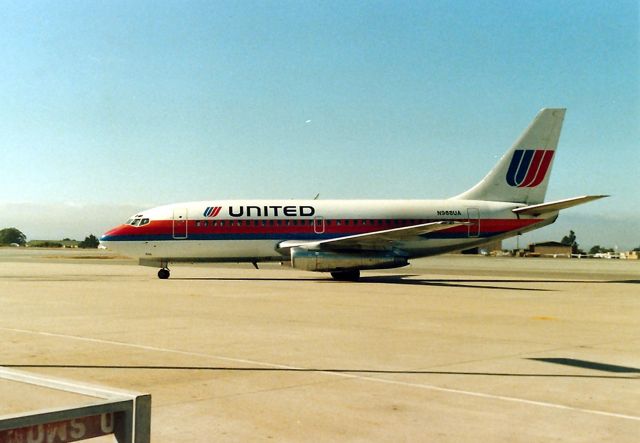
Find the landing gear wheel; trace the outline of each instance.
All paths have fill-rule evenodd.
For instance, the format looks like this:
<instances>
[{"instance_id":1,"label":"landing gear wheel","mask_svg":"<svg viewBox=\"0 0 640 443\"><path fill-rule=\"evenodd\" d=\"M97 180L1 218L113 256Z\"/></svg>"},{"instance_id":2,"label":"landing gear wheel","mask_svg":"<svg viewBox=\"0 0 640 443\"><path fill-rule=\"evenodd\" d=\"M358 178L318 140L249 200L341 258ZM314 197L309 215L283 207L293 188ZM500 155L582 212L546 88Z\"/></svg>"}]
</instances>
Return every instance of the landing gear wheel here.
<instances>
[{"instance_id":1,"label":"landing gear wheel","mask_svg":"<svg viewBox=\"0 0 640 443\"><path fill-rule=\"evenodd\" d=\"M168 279L170 275L170 273L169 269L165 268L163 268L158 271L158 278L161 279Z\"/></svg>"},{"instance_id":2,"label":"landing gear wheel","mask_svg":"<svg viewBox=\"0 0 640 443\"><path fill-rule=\"evenodd\" d=\"M331 275L334 280L341 281L358 281L360 277L360 270L350 270L348 271L337 271L331 272Z\"/></svg>"}]
</instances>

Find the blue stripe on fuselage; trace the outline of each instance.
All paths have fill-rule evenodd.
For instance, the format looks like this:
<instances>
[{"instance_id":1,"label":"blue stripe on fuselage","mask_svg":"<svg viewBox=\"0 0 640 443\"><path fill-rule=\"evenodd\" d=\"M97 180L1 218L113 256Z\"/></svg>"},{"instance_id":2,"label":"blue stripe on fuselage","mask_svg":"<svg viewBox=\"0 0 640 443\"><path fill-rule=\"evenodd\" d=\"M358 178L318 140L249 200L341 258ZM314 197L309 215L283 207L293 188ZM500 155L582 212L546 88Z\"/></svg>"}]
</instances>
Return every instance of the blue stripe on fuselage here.
<instances>
[{"instance_id":1,"label":"blue stripe on fuselage","mask_svg":"<svg viewBox=\"0 0 640 443\"><path fill-rule=\"evenodd\" d=\"M222 241L255 240L315 240L319 241L323 240L346 237L360 233L347 233L339 235L333 234L318 234L312 233L289 234L267 233L233 234L189 234L187 238L175 238L170 234L107 236L103 236L100 241L121 241L125 242L130 241L144 241L148 242L155 241L170 241L174 240L183 241L187 240L196 241ZM469 237L467 232L454 233L434 232L418 236L424 239L445 239L478 238L476 237ZM479 237L485 238L502 234L508 231L495 231L491 232L479 233Z\"/></svg>"}]
</instances>

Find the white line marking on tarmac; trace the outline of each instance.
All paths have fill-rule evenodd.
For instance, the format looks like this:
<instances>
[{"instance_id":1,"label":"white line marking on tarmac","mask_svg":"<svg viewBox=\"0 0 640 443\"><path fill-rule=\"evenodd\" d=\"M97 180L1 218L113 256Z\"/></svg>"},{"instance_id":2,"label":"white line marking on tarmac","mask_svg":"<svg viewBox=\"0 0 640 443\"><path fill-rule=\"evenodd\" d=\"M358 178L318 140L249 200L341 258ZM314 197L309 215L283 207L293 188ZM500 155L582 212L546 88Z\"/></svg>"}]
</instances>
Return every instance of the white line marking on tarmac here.
<instances>
[{"instance_id":1,"label":"white line marking on tarmac","mask_svg":"<svg viewBox=\"0 0 640 443\"><path fill-rule=\"evenodd\" d=\"M368 376L364 376L334 371L315 371L319 373L346 378L408 387L456 394L488 399L505 401L543 407L579 412L629 420L640 421L640 416L636 416L575 407L559 404L506 396L442 387L434 385L390 380ZM36 335L69 339L88 342L127 347L145 350L216 359L231 362L255 365L274 368L296 370L305 370L306 368L252 360L213 355L204 353L185 351L146 345L62 334L13 328L0 327L0 330Z\"/></svg>"}]
</instances>

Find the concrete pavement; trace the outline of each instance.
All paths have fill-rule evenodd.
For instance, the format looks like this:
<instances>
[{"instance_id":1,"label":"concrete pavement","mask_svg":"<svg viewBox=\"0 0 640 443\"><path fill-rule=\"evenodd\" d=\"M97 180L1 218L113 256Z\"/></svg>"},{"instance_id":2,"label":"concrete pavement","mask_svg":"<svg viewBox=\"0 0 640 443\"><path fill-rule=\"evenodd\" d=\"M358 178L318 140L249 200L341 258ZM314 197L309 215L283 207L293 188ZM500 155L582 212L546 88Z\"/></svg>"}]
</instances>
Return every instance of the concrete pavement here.
<instances>
[{"instance_id":1,"label":"concrete pavement","mask_svg":"<svg viewBox=\"0 0 640 443\"><path fill-rule=\"evenodd\" d=\"M395 270L364 272L362 283L334 282L328 276L269 265L257 271L249 265L174 266L170 280L157 280L154 270L102 252L0 250L0 365L153 394L152 438L154 442L235 441L568 441L637 441L640 432L640 263L602 260L528 259L446 256L414 261L412 266ZM1 382L0 414L70 401L14 383Z\"/></svg>"}]
</instances>

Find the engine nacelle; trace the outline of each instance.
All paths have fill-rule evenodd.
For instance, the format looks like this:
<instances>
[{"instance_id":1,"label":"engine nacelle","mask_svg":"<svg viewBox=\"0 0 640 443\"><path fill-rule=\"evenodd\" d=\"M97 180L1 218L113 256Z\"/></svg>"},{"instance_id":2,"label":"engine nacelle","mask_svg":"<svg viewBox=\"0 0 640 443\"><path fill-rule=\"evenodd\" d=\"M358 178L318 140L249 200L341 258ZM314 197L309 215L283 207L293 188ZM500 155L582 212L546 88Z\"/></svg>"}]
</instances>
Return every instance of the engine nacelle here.
<instances>
[{"instance_id":1,"label":"engine nacelle","mask_svg":"<svg viewBox=\"0 0 640 443\"><path fill-rule=\"evenodd\" d=\"M326 272L346 270L365 269L384 269L400 267L408 265L407 258L388 252L376 253L378 252L347 253L309 250L302 248L296 247L291 249L291 265L293 268L310 271Z\"/></svg>"}]
</instances>

